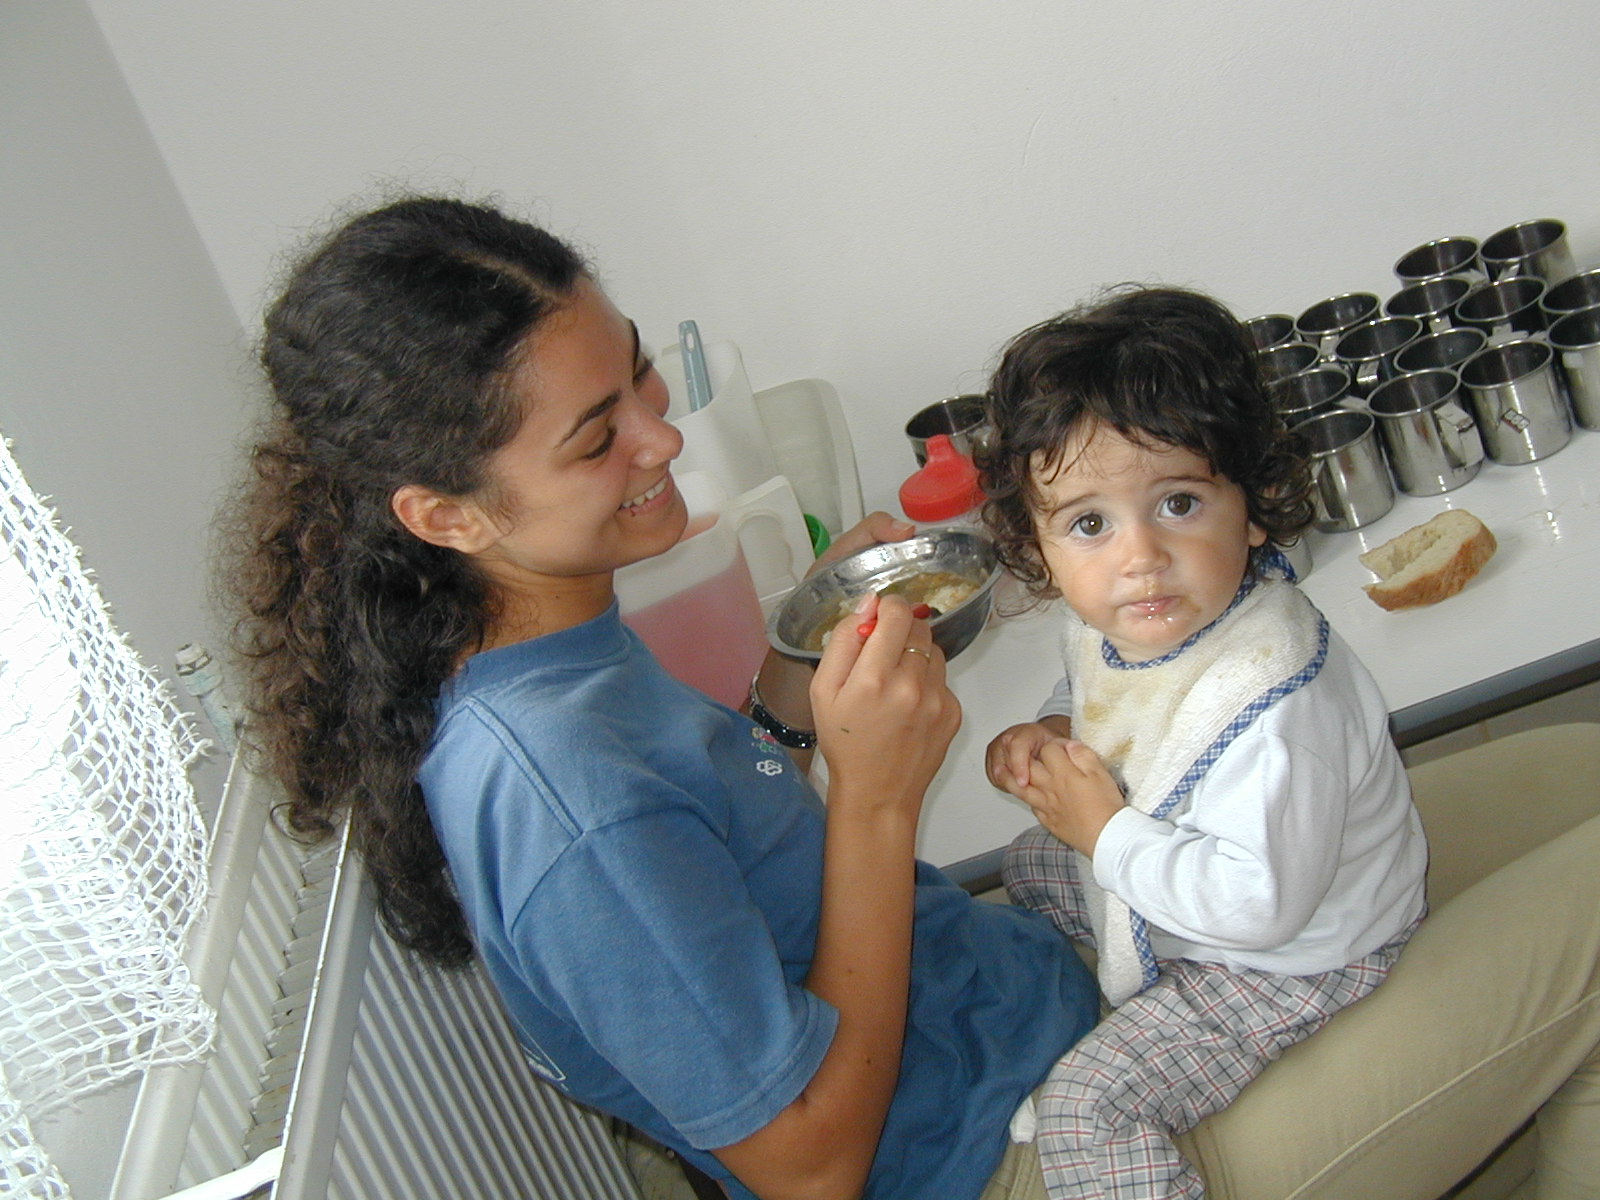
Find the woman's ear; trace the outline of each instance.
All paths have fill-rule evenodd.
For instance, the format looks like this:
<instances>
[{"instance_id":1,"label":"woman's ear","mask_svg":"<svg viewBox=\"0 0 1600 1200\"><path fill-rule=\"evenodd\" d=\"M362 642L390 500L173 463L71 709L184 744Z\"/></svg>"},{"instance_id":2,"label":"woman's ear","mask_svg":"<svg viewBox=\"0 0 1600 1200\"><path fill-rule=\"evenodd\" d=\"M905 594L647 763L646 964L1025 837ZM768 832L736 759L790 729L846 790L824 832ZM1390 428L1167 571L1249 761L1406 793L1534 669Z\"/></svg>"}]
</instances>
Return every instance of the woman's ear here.
<instances>
[{"instance_id":1,"label":"woman's ear","mask_svg":"<svg viewBox=\"0 0 1600 1200\"><path fill-rule=\"evenodd\" d=\"M469 499L450 496L416 484L407 484L397 489L391 498L391 508L396 517L407 530L422 541L466 554L476 554L487 548L498 536L498 530L476 503Z\"/></svg>"}]
</instances>

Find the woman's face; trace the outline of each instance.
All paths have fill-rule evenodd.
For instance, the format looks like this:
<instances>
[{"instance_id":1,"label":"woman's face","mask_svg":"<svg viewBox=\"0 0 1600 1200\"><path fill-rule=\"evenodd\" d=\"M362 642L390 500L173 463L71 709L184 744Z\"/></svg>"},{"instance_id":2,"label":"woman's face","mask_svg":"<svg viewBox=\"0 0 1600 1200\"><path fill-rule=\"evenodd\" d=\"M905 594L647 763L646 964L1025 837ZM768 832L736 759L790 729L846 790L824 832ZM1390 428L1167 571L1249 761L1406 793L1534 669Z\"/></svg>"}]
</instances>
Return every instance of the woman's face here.
<instances>
[{"instance_id":1,"label":"woman's face","mask_svg":"<svg viewBox=\"0 0 1600 1200\"><path fill-rule=\"evenodd\" d=\"M593 283L584 280L567 303L531 335L512 382L526 415L517 433L489 459L490 485L477 507L493 532L487 545L472 555L492 579L511 593L571 592L588 584L609 603L612 570L666 551L678 540L686 524L686 508L670 474L670 462L682 450L682 434L664 419L669 399L666 384L640 346L636 328Z\"/></svg>"}]
</instances>

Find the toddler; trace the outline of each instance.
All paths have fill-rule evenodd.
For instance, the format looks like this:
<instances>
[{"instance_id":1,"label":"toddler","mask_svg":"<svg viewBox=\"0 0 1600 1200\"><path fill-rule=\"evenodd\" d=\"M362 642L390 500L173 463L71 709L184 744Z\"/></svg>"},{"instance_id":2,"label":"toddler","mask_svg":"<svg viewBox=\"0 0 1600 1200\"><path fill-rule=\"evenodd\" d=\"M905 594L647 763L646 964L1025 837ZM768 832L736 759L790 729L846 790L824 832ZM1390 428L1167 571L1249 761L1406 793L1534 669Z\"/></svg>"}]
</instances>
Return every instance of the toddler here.
<instances>
[{"instance_id":1,"label":"toddler","mask_svg":"<svg viewBox=\"0 0 1600 1200\"><path fill-rule=\"evenodd\" d=\"M1012 900L1048 914L1063 931L1093 947L1110 1015L1054 1067L1035 1094L1038 1150L1051 1197L1202 1197L1205 1188L1172 1139L1233 1099L1268 1062L1381 983L1424 911L1425 842L1376 683L1300 590L1277 545L1292 544L1311 519L1309 472L1298 441L1274 414L1242 325L1215 301L1189 290L1135 288L1028 329L1010 342L990 387L994 439L980 462L989 498L984 515L1007 565L1035 598L1065 598L1064 676L1034 721L1006 729L987 747L990 781L1028 804L1040 821L1007 849L1002 876ZM1012 1135L1024 1141L1036 1114L1025 1104Z\"/></svg>"}]
</instances>

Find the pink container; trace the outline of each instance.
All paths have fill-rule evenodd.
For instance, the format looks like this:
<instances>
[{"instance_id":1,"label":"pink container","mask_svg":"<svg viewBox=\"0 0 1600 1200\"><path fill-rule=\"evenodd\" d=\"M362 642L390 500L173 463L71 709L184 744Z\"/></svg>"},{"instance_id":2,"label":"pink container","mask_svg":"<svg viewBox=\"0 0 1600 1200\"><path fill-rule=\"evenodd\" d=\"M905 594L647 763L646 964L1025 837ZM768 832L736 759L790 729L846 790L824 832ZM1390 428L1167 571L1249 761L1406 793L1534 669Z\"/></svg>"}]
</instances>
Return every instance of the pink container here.
<instances>
[{"instance_id":1,"label":"pink container","mask_svg":"<svg viewBox=\"0 0 1600 1200\"><path fill-rule=\"evenodd\" d=\"M762 601L741 541L741 529L758 533L774 526L800 531L786 541L779 537L776 552L787 560L786 582L792 588L811 561L809 541L791 488L780 478L731 500L716 481L702 472L687 472L675 478L688 506L689 520L683 538L668 552L617 571L616 586L623 621L636 631L672 675L728 707L738 708L747 696L750 682L768 649Z\"/></svg>"}]
</instances>

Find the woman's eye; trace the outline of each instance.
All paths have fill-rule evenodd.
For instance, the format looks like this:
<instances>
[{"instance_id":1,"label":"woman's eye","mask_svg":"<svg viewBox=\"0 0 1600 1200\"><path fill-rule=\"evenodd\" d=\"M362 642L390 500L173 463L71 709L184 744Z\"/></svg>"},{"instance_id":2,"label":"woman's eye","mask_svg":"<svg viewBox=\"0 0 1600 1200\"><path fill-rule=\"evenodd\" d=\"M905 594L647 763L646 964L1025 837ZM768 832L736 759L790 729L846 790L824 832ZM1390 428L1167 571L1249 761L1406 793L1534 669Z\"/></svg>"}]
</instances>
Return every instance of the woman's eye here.
<instances>
[{"instance_id":1,"label":"woman's eye","mask_svg":"<svg viewBox=\"0 0 1600 1200\"><path fill-rule=\"evenodd\" d=\"M1069 533L1074 536L1090 538L1095 537L1104 532L1106 523L1103 517L1096 513L1089 513L1076 518L1069 528Z\"/></svg>"},{"instance_id":2,"label":"woman's eye","mask_svg":"<svg viewBox=\"0 0 1600 1200\"><path fill-rule=\"evenodd\" d=\"M586 460L598 459L604 456L612 448L617 436L616 427L608 427L605 436L600 444L593 450L583 455L582 458Z\"/></svg>"},{"instance_id":3,"label":"woman's eye","mask_svg":"<svg viewBox=\"0 0 1600 1200\"><path fill-rule=\"evenodd\" d=\"M641 383L655 368L655 360L651 357L645 356L636 368L633 381L636 386Z\"/></svg>"}]
</instances>

